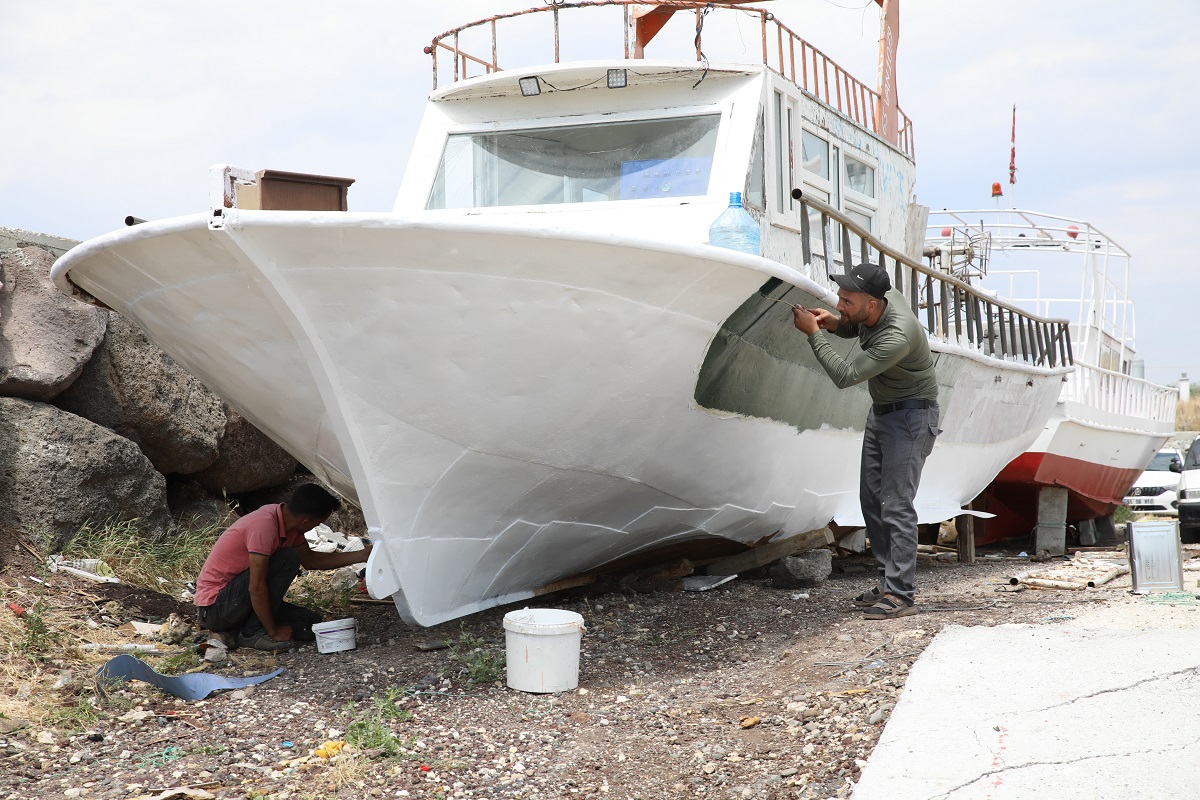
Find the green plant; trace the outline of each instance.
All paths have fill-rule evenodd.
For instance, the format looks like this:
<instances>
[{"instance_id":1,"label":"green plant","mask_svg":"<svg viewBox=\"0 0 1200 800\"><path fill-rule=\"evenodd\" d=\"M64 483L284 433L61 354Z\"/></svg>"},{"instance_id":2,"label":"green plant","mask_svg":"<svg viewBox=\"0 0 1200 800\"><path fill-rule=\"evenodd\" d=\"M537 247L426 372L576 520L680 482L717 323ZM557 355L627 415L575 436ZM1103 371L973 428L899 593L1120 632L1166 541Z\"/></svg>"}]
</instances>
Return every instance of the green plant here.
<instances>
[{"instance_id":1,"label":"green plant","mask_svg":"<svg viewBox=\"0 0 1200 800\"><path fill-rule=\"evenodd\" d=\"M390 686L382 695L374 697L369 708L361 709L351 702L344 711L352 719L347 726L345 738L348 743L362 750L373 751L382 757L391 758L416 758L408 752L412 742L412 738L401 738L391 727L396 722L404 723L412 719L413 713L400 706L399 701L402 697L402 691Z\"/></svg>"},{"instance_id":2,"label":"green plant","mask_svg":"<svg viewBox=\"0 0 1200 800\"><path fill-rule=\"evenodd\" d=\"M110 521L100 526L89 523L81 527L71 539L64 551L66 558L97 558L108 564L123 582L140 588L161 591L160 579L171 581L189 581L197 575L222 529L219 525L192 527L181 526L159 534L148 534L140 520Z\"/></svg>"},{"instance_id":3,"label":"green plant","mask_svg":"<svg viewBox=\"0 0 1200 800\"><path fill-rule=\"evenodd\" d=\"M400 706L398 700L402 698L403 691L395 687L388 687L382 697L373 697L373 703L381 718L388 719L393 719L403 722L409 721L414 717L412 712Z\"/></svg>"},{"instance_id":4,"label":"green plant","mask_svg":"<svg viewBox=\"0 0 1200 800\"><path fill-rule=\"evenodd\" d=\"M66 732L75 733L84 731L94 727L96 723L104 716L89 698L79 697L72 703L51 708L45 719L46 723L53 727Z\"/></svg>"},{"instance_id":5,"label":"green plant","mask_svg":"<svg viewBox=\"0 0 1200 800\"><path fill-rule=\"evenodd\" d=\"M475 685L494 682L503 677L506 671L506 658L504 653L489 647L482 638L461 630L458 641L449 658L460 663L470 685Z\"/></svg>"},{"instance_id":6,"label":"green plant","mask_svg":"<svg viewBox=\"0 0 1200 800\"><path fill-rule=\"evenodd\" d=\"M203 663L202 658L195 649L187 649L180 652L163 657L157 663L156 668L158 672L171 675L179 674L199 666Z\"/></svg>"},{"instance_id":7,"label":"green plant","mask_svg":"<svg viewBox=\"0 0 1200 800\"><path fill-rule=\"evenodd\" d=\"M321 572L305 572L290 586L286 600L308 608L327 610L343 610L351 606L351 599L356 593L357 585L338 581L333 579L337 573Z\"/></svg>"},{"instance_id":8,"label":"green plant","mask_svg":"<svg viewBox=\"0 0 1200 800\"><path fill-rule=\"evenodd\" d=\"M191 750L190 754L211 756L216 755L221 755L229 751L228 747L216 745L204 745Z\"/></svg>"},{"instance_id":9,"label":"green plant","mask_svg":"<svg viewBox=\"0 0 1200 800\"><path fill-rule=\"evenodd\" d=\"M1117 507L1113 514L1113 522L1118 525L1130 521L1133 517L1133 511L1128 507L1123 505Z\"/></svg>"},{"instance_id":10,"label":"green plant","mask_svg":"<svg viewBox=\"0 0 1200 800\"><path fill-rule=\"evenodd\" d=\"M39 658L45 655L61 641L61 633L52 629L46 622L39 602L27 609L21 618L24 624L22 635L17 647L31 657Z\"/></svg>"}]
</instances>

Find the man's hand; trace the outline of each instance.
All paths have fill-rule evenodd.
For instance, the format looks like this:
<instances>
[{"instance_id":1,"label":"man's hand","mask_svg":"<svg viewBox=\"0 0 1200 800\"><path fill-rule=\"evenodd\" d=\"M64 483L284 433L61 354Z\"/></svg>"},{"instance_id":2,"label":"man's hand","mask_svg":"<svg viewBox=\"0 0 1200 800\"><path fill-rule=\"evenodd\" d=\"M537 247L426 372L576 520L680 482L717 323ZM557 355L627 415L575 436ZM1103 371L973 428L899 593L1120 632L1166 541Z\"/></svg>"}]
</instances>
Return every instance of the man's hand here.
<instances>
[{"instance_id":1,"label":"man's hand","mask_svg":"<svg viewBox=\"0 0 1200 800\"><path fill-rule=\"evenodd\" d=\"M293 638L293 630L291 626L283 625L275 627L273 631L268 631L268 634L272 640L281 642L286 641L291 641Z\"/></svg>"},{"instance_id":2,"label":"man's hand","mask_svg":"<svg viewBox=\"0 0 1200 800\"><path fill-rule=\"evenodd\" d=\"M793 307L793 314L795 327L807 336L811 335L819 329L818 318L816 315L821 311L811 311L802 307Z\"/></svg>"}]
</instances>

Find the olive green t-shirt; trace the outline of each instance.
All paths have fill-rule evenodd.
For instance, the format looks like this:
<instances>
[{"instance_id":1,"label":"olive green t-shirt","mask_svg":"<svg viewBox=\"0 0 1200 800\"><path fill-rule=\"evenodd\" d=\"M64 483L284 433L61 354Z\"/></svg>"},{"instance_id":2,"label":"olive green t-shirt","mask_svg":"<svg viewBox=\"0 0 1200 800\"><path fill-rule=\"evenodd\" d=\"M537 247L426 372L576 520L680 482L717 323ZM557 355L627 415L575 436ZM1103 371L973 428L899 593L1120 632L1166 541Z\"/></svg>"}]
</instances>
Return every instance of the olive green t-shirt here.
<instances>
[{"instance_id":1,"label":"olive green t-shirt","mask_svg":"<svg viewBox=\"0 0 1200 800\"><path fill-rule=\"evenodd\" d=\"M889 403L910 399L937 400L938 390L933 360L926 332L909 308L903 294L893 289L885 295L887 305L879 321L873 326L843 322L834 333L842 338L858 338L860 352L851 355L850 360L843 359L831 346L823 329L809 336L809 342L818 361L838 388L844 388L866 381L873 403Z\"/></svg>"}]
</instances>

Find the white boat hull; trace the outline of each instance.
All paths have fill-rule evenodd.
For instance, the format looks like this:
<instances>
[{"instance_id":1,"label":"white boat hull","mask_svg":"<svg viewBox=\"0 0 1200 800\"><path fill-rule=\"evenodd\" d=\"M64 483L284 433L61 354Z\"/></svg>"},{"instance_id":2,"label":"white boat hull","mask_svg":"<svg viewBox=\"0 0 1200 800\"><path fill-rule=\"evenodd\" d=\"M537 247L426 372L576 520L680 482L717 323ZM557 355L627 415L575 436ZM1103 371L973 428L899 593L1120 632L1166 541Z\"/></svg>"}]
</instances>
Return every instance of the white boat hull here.
<instances>
[{"instance_id":1,"label":"white boat hull","mask_svg":"<svg viewBox=\"0 0 1200 800\"><path fill-rule=\"evenodd\" d=\"M792 285L797 302L830 302L829 291L781 264L699 244L688 247L602 236L522 230L461 218L439 222L390 214L234 211L210 228L208 214L146 224L88 242L60 259L52 274L62 289L81 288L142 327L150 338L335 489L361 506L376 545L367 568L371 595L392 596L405 619L425 626L534 594L547 584L674 541L715 537L750 543L838 523L861 524L856 476L868 401L865 385L839 392L817 366L784 305L757 300L759 287L772 276ZM1034 368L935 343L944 430L926 467L916 505L923 523L952 517L1038 436L1055 404L1064 370Z\"/></svg>"}]
</instances>

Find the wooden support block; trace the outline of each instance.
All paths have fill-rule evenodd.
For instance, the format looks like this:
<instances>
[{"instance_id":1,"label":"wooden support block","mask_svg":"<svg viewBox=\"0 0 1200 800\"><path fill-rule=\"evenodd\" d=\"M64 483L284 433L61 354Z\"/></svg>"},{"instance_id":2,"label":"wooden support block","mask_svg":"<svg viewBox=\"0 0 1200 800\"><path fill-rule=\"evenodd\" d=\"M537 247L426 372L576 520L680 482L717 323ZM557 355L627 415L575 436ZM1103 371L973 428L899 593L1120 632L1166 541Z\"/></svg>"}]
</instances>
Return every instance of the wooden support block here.
<instances>
[{"instance_id":1,"label":"wooden support block","mask_svg":"<svg viewBox=\"0 0 1200 800\"><path fill-rule=\"evenodd\" d=\"M708 575L733 575L771 563L781 558L812 550L834 542L834 537L829 528L825 527L781 540L772 542L709 564L706 570Z\"/></svg>"},{"instance_id":2,"label":"wooden support block","mask_svg":"<svg viewBox=\"0 0 1200 800\"><path fill-rule=\"evenodd\" d=\"M975 548L975 540L976 526L982 522L973 515L967 514L959 517L956 522L959 532L956 543L958 554L958 562L966 564L974 564L976 559ZM973 500L968 506L968 509L973 510L975 504Z\"/></svg>"}]
</instances>

